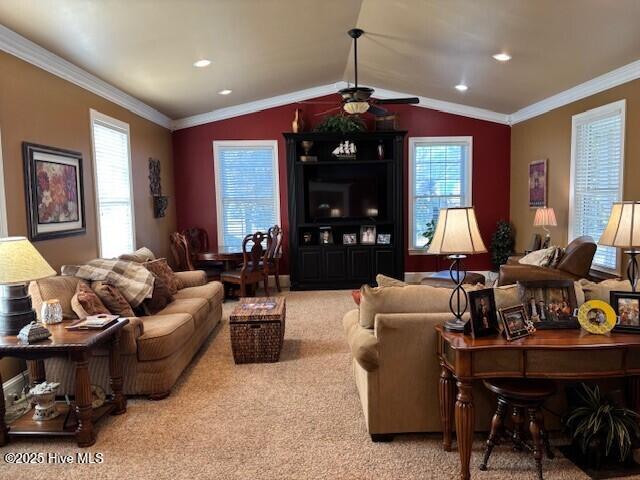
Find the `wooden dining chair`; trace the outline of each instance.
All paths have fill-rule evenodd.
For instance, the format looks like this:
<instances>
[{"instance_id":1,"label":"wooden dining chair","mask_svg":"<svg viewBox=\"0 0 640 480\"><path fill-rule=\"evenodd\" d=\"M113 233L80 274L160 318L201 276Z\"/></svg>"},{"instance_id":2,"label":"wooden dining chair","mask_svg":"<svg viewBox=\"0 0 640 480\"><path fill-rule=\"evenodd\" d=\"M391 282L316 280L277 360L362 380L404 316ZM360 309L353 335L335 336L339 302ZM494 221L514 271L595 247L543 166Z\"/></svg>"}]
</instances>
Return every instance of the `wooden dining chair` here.
<instances>
[{"instance_id":1,"label":"wooden dining chair","mask_svg":"<svg viewBox=\"0 0 640 480\"><path fill-rule=\"evenodd\" d=\"M201 270L205 272L208 280L216 280L220 279L220 275L223 270L221 263L217 262L210 264L206 262L200 262L194 263L193 256L189 242L185 236L178 232L173 232L170 236L172 254L179 271L186 271Z\"/></svg>"},{"instance_id":2,"label":"wooden dining chair","mask_svg":"<svg viewBox=\"0 0 640 480\"><path fill-rule=\"evenodd\" d=\"M190 246L191 252L193 254L209 251L209 240L207 231L205 229L198 227L194 227L186 229L182 232Z\"/></svg>"},{"instance_id":3,"label":"wooden dining chair","mask_svg":"<svg viewBox=\"0 0 640 480\"><path fill-rule=\"evenodd\" d=\"M265 251L262 245L267 236L262 232L254 232L256 233L246 235L242 244L243 264L240 269L223 272L220 278L226 289L229 284L239 286L239 294L241 298L247 296L247 287L259 284L262 281L264 285L265 295L269 297L268 284L268 278L263 263Z\"/></svg>"},{"instance_id":4,"label":"wooden dining chair","mask_svg":"<svg viewBox=\"0 0 640 480\"><path fill-rule=\"evenodd\" d=\"M265 256L264 266L267 277L270 275L274 275L276 287L278 292L282 292L279 279L279 269L280 259L282 255L282 230L277 224L268 229L267 250Z\"/></svg>"}]
</instances>

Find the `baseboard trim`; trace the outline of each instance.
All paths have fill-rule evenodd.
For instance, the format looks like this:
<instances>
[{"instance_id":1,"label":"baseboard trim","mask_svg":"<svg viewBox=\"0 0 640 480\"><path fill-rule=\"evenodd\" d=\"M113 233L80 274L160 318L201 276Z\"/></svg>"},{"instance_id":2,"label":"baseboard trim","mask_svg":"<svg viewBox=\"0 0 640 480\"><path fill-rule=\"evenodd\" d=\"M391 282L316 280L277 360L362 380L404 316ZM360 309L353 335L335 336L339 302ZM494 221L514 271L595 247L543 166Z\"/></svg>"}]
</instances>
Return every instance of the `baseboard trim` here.
<instances>
[{"instance_id":1,"label":"baseboard trim","mask_svg":"<svg viewBox=\"0 0 640 480\"><path fill-rule=\"evenodd\" d=\"M3 383L2 385L5 399L9 399L14 397L14 395L19 397L21 394L28 381L28 372L24 371ZM12 401L9 401L8 404L12 404Z\"/></svg>"}]
</instances>

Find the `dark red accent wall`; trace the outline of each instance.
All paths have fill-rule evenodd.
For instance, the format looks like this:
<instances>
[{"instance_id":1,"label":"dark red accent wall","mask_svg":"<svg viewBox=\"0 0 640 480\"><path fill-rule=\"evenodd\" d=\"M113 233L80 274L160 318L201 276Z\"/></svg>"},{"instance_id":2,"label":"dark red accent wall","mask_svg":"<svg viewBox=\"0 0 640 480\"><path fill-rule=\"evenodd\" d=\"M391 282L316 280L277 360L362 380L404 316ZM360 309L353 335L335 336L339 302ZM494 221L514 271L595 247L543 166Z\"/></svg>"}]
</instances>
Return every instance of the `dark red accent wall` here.
<instances>
[{"instance_id":1,"label":"dark red accent wall","mask_svg":"<svg viewBox=\"0 0 640 480\"><path fill-rule=\"evenodd\" d=\"M213 249L217 246L217 239L213 148L213 140L278 140L281 213L282 225L285 232L283 270L288 273L288 207L287 174L285 143L281 133L290 130L295 108L302 108L307 130L314 127L322 118L320 114L328 109L331 105L319 104L290 104L225 120L210 123L173 132L173 141L177 221L179 230L198 225L208 231ZM430 136L473 136L473 203L475 207L481 232L488 247L497 220L509 218L510 144L510 127L504 125L407 105L397 105L389 108L399 114L399 128L408 130L407 137ZM426 256L411 256L407 254L405 260L405 271L411 272L430 271L447 267L447 262ZM489 254L469 258L465 264L471 269L490 269ZM405 180L405 226L407 216L408 202L407 198L408 186ZM337 96L329 96L316 99L320 101L337 101ZM408 166L407 144L405 144L405 173Z\"/></svg>"}]
</instances>

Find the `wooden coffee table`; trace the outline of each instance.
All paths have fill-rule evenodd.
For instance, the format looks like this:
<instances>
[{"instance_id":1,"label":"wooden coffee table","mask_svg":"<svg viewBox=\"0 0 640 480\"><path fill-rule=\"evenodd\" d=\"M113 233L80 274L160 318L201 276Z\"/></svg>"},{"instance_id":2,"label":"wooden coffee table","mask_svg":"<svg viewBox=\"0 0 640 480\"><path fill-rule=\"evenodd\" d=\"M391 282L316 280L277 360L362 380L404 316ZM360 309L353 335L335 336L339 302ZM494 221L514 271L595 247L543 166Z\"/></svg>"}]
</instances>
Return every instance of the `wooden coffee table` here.
<instances>
[{"instance_id":1,"label":"wooden coffee table","mask_svg":"<svg viewBox=\"0 0 640 480\"><path fill-rule=\"evenodd\" d=\"M75 419L69 413L69 406L63 402L56 403L60 415L48 421L36 421L32 420L33 408L7 426L4 421L5 412L4 395L2 389L2 381L0 377L0 446L6 445L10 438L21 436L74 436L79 447L89 447L95 443L96 435L93 427L94 423L107 414L118 415L126 412L126 399L122 393L123 383L119 354L120 333L123 327L130 322L124 317L105 329L99 330L81 330L70 331L63 328L73 322L66 321L59 324L46 326L53 333L49 339L33 344L22 343L16 336L0 336L0 359L4 357L16 357L31 361L29 365L32 384L42 383L46 378L43 359L57 356L69 358L75 362L75 400L72 406ZM105 346L109 346L109 363L110 385L114 395L97 409L92 409L92 394L88 364L93 348Z\"/></svg>"}]
</instances>

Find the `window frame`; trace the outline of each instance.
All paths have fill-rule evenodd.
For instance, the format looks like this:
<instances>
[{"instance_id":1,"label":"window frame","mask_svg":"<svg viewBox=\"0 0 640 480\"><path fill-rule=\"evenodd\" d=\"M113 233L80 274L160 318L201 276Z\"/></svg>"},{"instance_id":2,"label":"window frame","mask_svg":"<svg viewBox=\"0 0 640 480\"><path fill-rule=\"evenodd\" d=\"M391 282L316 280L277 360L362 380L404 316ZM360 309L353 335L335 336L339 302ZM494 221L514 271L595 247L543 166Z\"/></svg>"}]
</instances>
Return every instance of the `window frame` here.
<instances>
[{"instance_id":1,"label":"window frame","mask_svg":"<svg viewBox=\"0 0 640 480\"><path fill-rule=\"evenodd\" d=\"M2 148L2 132L0 128L0 237L8 237L8 223L6 203L6 195L4 177L4 168Z\"/></svg>"},{"instance_id":2,"label":"window frame","mask_svg":"<svg viewBox=\"0 0 640 480\"><path fill-rule=\"evenodd\" d=\"M415 180L414 176L415 164L415 147L420 144L428 144L437 145L449 143L465 143L468 151L465 168L465 175L468 180L465 186L464 195L470 205L460 205L463 206L471 206L473 202L472 196L473 170L473 136L429 136L425 137L409 137L408 185L408 251L409 255L427 255L427 249L418 246L414 244L414 238L415 232L413 223L414 217Z\"/></svg>"},{"instance_id":3,"label":"window frame","mask_svg":"<svg viewBox=\"0 0 640 480\"><path fill-rule=\"evenodd\" d=\"M272 149L273 153L273 164L274 176L273 181L274 195L274 199L276 210L276 224L281 225L281 199L280 195L278 140L213 140L213 155L216 207L216 225L218 248L224 248L224 237L222 188L217 188L221 185L220 178L220 163L217 161L221 147L235 147L239 148L246 147L267 147Z\"/></svg>"},{"instance_id":4,"label":"window frame","mask_svg":"<svg viewBox=\"0 0 640 480\"><path fill-rule=\"evenodd\" d=\"M576 177L577 127L582 124L590 121L607 114L620 112L622 127L621 142L620 149L621 153L619 166L620 172L617 201L621 201L624 197L624 177L625 155L626 131L626 99L615 101L572 116L571 133L570 187L569 194L568 243L578 237L575 231L576 226L574 221L575 209L575 183ZM598 271L613 274L619 274L621 270L621 258L620 249L616 247L616 266L612 269L602 265L592 264L591 268ZM597 243L599 239L593 239Z\"/></svg>"},{"instance_id":5,"label":"window frame","mask_svg":"<svg viewBox=\"0 0 640 480\"><path fill-rule=\"evenodd\" d=\"M135 205L133 182L133 176L130 124L104 114L94 109L90 109L90 127L92 150L92 162L95 204L96 222L99 257L103 258L102 251L103 250L101 233L100 210L97 164L94 133L94 123L97 122L115 130L119 130L127 135L127 147L129 174L130 208L132 231L132 244L134 251L137 245L136 234Z\"/></svg>"}]
</instances>

